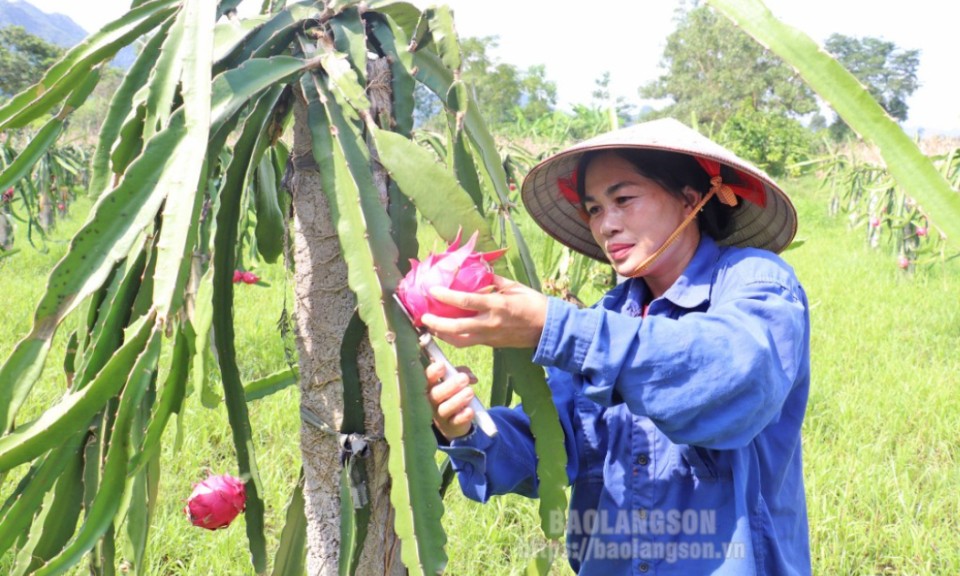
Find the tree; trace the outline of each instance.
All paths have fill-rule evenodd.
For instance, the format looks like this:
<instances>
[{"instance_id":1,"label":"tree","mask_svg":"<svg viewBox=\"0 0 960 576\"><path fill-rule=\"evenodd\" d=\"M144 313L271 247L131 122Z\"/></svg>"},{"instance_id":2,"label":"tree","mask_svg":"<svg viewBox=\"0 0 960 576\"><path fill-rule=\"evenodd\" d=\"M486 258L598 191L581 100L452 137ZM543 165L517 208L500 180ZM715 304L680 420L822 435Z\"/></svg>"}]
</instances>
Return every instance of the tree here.
<instances>
[{"instance_id":1,"label":"tree","mask_svg":"<svg viewBox=\"0 0 960 576\"><path fill-rule=\"evenodd\" d=\"M909 108L906 102L907 98L914 93L919 86L916 73L919 66L919 49L908 50L898 48L895 43L872 37L855 38L839 34L832 34L825 43L825 49L866 86L867 90L890 116L901 122L907 120ZM831 127L831 132L839 138L850 132L848 126L838 117Z\"/></svg>"},{"instance_id":2,"label":"tree","mask_svg":"<svg viewBox=\"0 0 960 576\"><path fill-rule=\"evenodd\" d=\"M522 94L520 110L527 120L533 121L552 112L556 104L557 90L555 83L546 79L546 69L544 65L533 65L521 77L520 83Z\"/></svg>"},{"instance_id":3,"label":"tree","mask_svg":"<svg viewBox=\"0 0 960 576\"><path fill-rule=\"evenodd\" d=\"M698 122L720 125L737 111L744 101L756 111L799 116L815 111L816 104L812 93L793 70L784 64L782 60L752 40L739 28L707 6L697 6L679 14L676 30L668 36L661 62L665 74L639 89L642 97L673 100L658 113L684 119L695 116Z\"/></svg>"},{"instance_id":4,"label":"tree","mask_svg":"<svg viewBox=\"0 0 960 576\"><path fill-rule=\"evenodd\" d=\"M0 553L15 545L37 574L63 573L89 552L93 574L114 573L118 538L133 552L124 561L132 572L143 567L153 490L157 490L159 446L171 415L182 410L189 378L201 388L212 336L240 476L247 479L246 528L254 571L262 574L268 566L256 438L248 416L249 389L242 382L233 341L233 278L247 205L254 205L258 252L269 262L292 252L295 267L297 366L277 377L300 380L304 477L291 502L305 501L306 533L291 523L279 548L293 567L299 561L293 542L306 538L309 574L363 574L438 573L445 564L440 473L416 334L391 296L410 257L417 256L417 222L429 221L441 237L451 241L460 229L480 232L479 249L495 249L497 236L511 246L509 262L497 261L498 273L536 285L536 273L512 215L501 156L460 78L461 52L447 7L419 11L408 3L378 3L377 11L360 2L263 3L265 17L250 24L213 27L237 2L196 0L145 1L67 53L32 88L0 108L0 130L20 127L54 113L23 155L27 164L55 142L71 112L84 104L99 80L98 67L145 33L148 40L114 96L99 135L88 191L99 201L52 274L37 307L33 326L0 367L0 474L30 465L1 512ZM567 508L564 439L542 370L529 362L530 351L495 350L497 398L505 398L509 381L530 411L538 448L542 525L551 538L561 536L552 521ZM52 338L67 320L78 327L63 365L68 391L37 420L17 427L17 414L47 363ZM411 140L415 85L424 84L443 102L451 127L445 165ZM283 137L292 122L293 151L287 155ZM282 190L292 191L292 223Z\"/></svg>"},{"instance_id":5,"label":"tree","mask_svg":"<svg viewBox=\"0 0 960 576\"><path fill-rule=\"evenodd\" d=\"M0 29L0 95L8 97L21 91L32 84L63 54L64 50L29 33L21 26L8 26Z\"/></svg>"},{"instance_id":6,"label":"tree","mask_svg":"<svg viewBox=\"0 0 960 576\"><path fill-rule=\"evenodd\" d=\"M611 76L609 71L605 71L600 77L594 80L595 88L591 94L594 105L609 110L612 105L614 107L618 126L628 125L636 115L635 106L633 103L627 102L624 97L619 96L615 99L612 98L610 91Z\"/></svg>"},{"instance_id":7,"label":"tree","mask_svg":"<svg viewBox=\"0 0 960 576\"><path fill-rule=\"evenodd\" d=\"M546 78L546 68L541 64L522 70L511 64L497 61L490 53L498 47L498 39L495 35L477 38L464 38L461 45L463 57L462 79L469 88L469 93L486 122L492 126L510 124L518 120L518 113L530 122L554 109L556 102L556 84Z\"/></svg>"},{"instance_id":8,"label":"tree","mask_svg":"<svg viewBox=\"0 0 960 576\"><path fill-rule=\"evenodd\" d=\"M797 120L781 114L756 111L752 107L745 105L724 123L714 137L740 157L754 161L760 168L772 176L799 176L801 170L797 167L807 161L815 149L815 144L811 133Z\"/></svg>"},{"instance_id":9,"label":"tree","mask_svg":"<svg viewBox=\"0 0 960 576\"><path fill-rule=\"evenodd\" d=\"M763 6L749 0L709 0L712 4L759 42L773 50L795 67L813 90L838 112L841 117L869 143L876 145L891 175L916 202L924 207L925 215L935 222L950 243L955 244L960 235L960 200L948 181L932 161L921 152L915 141L900 128L877 102L872 99L853 75L804 34L773 17Z\"/></svg>"}]
</instances>

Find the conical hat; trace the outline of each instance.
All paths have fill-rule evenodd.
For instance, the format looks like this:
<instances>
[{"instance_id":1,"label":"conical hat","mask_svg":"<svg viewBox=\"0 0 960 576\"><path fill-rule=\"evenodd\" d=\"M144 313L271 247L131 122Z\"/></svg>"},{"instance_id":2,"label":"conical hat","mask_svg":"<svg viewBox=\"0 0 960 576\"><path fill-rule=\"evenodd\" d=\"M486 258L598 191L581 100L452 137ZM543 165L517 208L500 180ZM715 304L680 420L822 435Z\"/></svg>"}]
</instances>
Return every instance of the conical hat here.
<instances>
[{"instance_id":1,"label":"conical hat","mask_svg":"<svg viewBox=\"0 0 960 576\"><path fill-rule=\"evenodd\" d=\"M787 196L766 173L695 131L673 119L659 119L612 131L582 142L558 153L535 166L524 179L520 196L527 210L539 226L561 243L583 254L604 262L608 260L595 241L578 205L569 201L561 189L561 181L570 181L582 155L590 151L627 148L661 150L684 153L700 159L718 162L736 171L743 181L756 182L760 202L740 200L733 214L733 222L728 234L721 238L713 238L721 245L752 246L779 253L788 246L796 234L797 218L795 209Z\"/></svg>"}]
</instances>

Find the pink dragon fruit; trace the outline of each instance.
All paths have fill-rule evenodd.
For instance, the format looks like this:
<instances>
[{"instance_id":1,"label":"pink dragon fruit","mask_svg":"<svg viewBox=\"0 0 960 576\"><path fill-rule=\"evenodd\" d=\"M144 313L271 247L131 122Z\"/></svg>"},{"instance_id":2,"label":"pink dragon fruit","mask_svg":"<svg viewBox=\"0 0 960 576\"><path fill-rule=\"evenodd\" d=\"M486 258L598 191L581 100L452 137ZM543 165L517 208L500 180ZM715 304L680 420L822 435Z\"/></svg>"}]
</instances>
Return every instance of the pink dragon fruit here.
<instances>
[{"instance_id":1,"label":"pink dragon fruit","mask_svg":"<svg viewBox=\"0 0 960 576\"><path fill-rule=\"evenodd\" d=\"M433 287L438 286L465 292L478 292L492 285L494 278L494 272L490 263L505 254L506 248L486 253L473 252L479 234L475 231L465 245L460 246L462 230L445 252L440 254L431 254L422 261L411 260L411 269L399 284L396 292L418 327L422 325L421 318L427 312L441 317L456 318L473 316L476 312L451 306L440 302L430 295L430 291Z\"/></svg>"},{"instance_id":2,"label":"pink dragon fruit","mask_svg":"<svg viewBox=\"0 0 960 576\"><path fill-rule=\"evenodd\" d=\"M240 479L225 474L216 476L211 476L199 484L195 484L184 510L193 525L210 530L225 528L235 519L238 514L244 511L246 498L245 487Z\"/></svg>"},{"instance_id":3,"label":"pink dragon fruit","mask_svg":"<svg viewBox=\"0 0 960 576\"><path fill-rule=\"evenodd\" d=\"M240 283L251 284L255 284L261 280L255 273L247 271L235 270L232 280L234 284Z\"/></svg>"}]
</instances>

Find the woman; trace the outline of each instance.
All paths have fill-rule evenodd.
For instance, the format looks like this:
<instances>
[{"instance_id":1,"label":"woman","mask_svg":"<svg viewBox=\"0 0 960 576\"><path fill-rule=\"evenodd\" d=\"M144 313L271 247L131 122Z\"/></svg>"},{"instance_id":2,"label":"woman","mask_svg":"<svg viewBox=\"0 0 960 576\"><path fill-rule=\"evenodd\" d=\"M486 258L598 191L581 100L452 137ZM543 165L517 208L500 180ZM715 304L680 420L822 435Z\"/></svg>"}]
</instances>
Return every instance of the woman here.
<instances>
[{"instance_id":1,"label":"woman","mask_svg":"<svg viewBox=\"0 0 960 576\"><path fill-rule=\"evenodd\" d=\"M573 487L567 532L569 564L580 574L808 574L811 570L799 435L809 390L809 318L806 296L791 268L776 255L795 237L796 214L787 197L766 174L674 120L658 120L603 135L565 150L534 168L523 183L522 197L531 216L558 241L593 258L609 262L624 280L588 310L499 278L495 294L468 294L439 289L433 295L449 304L477 311L476 317L452 319L426 315L421 320L435 334L452 344L535 348L534 361L544 366L566 436L569 476ZM471 426L473 393L466 375L438 385L443 368L432 364L426 371L441 449L451 456L464 494L479 501L507 492L536 496L535 456L528 420L521 409L494 408L490 411L500 431L493 439Z\"/></svg>"}]
</instances>

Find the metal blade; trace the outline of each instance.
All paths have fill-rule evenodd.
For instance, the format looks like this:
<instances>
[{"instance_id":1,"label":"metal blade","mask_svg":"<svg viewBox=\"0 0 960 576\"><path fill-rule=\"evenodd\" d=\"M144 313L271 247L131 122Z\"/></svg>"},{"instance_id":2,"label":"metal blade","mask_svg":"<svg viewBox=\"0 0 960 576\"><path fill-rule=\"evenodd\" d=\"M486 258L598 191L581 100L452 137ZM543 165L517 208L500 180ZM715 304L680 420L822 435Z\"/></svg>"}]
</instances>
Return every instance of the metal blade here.
<instances>
[{"instance_id":1,"label":"metal blade","mask_svg":"<svg viewBox=\"0 0 960 576\"><path fill-rule=\"evenodd\" d=\"M397 293L395 292L393 295L394 300L395 300L411 324L418 333L422 332L416 325L414 320L412 316Z\"/></svg>"}]
</instances>

